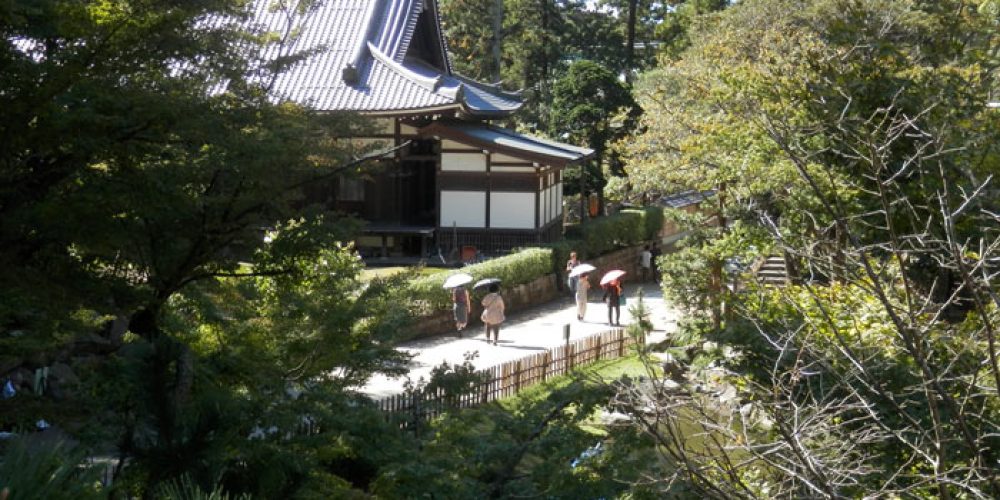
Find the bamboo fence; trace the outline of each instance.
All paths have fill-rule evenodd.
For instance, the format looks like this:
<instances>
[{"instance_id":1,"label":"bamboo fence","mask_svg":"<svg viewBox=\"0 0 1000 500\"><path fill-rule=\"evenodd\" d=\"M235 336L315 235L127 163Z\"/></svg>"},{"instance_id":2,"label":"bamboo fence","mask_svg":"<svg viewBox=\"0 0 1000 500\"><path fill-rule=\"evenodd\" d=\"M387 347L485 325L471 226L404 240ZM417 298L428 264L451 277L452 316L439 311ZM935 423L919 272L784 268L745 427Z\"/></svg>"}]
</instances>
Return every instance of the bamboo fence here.
<instances>
[{"instance_id":1,"label":"bamboo fence","mask_svg":"<svg viewBox=\"0 0 1000 500\"><path fill-rule=\"evenodd\" d=\"M407 427L418 422L425 422L451 410L471 407L515 395L523 389L545 381L549 378L569 373L574 369L601 360L613 359L625 356L638 340L627 334L624 328L616 328L593 335L529 356L478 371L481 382L459 393L450 393L442 389L411 392L390 396L377 401L378 406L391 417L399 418L402 427Z\"/></svg>"}]
</instances>

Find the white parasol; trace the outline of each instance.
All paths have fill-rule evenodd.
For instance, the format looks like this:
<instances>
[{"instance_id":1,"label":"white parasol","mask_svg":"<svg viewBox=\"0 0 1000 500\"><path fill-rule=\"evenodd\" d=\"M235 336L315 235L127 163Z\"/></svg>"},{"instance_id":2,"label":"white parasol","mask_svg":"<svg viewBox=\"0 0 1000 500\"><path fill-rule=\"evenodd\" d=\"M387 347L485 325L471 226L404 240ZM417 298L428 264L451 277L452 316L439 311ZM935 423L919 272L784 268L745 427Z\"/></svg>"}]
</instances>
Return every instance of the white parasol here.
<instances>
[{"instance_id":1,"label":"white parasol","mask_svg":"<svg viewBox=\"0 0 1000 500\"><path fill-rule=\"evenodd\" d=\"M575 277L596 270L595 266L585 263L581 263L576 266L572 269L568 275L570 278Z\"/></svg>"},{"instance_id":2,"label":"white parasol","mask_svg":"<svg viewBox=\"0 0 1000 500\"><path fill-rule=\"evenodd\" d=\"M605 285L617 279L626 274L626 272L622 270L611 270L602 277L600 281L600 285Z\"/></svg>"},{"instance_id":3,"label":"white parasol","mask_svg":"<svg viewBox=\"0 0 1000 500\"><path fill-rule=\"evenodd\" d=\"M448 289L453 288L467 284L473 281L474 278L471 275L463 273L458 273L448 277L443 284L443 288Z\"/></svg>"}]
</instances>

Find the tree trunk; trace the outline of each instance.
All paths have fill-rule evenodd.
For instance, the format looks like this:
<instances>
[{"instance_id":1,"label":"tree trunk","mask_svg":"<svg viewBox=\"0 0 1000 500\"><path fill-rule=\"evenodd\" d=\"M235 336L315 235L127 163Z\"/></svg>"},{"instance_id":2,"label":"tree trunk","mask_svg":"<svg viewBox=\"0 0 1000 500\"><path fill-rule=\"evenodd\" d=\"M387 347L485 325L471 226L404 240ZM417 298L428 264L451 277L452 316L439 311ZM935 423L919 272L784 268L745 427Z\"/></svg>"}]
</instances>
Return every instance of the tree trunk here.
<instances>
[{"instance_id":1,"label":"tree trunk","mask_svg":"<svg viewBox=\"0 0 1000 500\"><path fill-rule=\"evenodd\" d=\"M501 65L502 31L503 9L503 0L495 0L493 16L493 42L492 46L493 64L493 69L492 74L493 82L501 82Z\"/></svg>"},{"instance_id":2,"label":"tree trunk","mask_svg":"<svg viewBox=\"0 0 1000 500\"><path fill-rule=\"evenodd\" d=\"M632 71L634 67L634 58L637 6L638 0L629 0L628 10L627 29L626 49L625 80L627 84L632 84Z\"/></svg>"}]
</instances>

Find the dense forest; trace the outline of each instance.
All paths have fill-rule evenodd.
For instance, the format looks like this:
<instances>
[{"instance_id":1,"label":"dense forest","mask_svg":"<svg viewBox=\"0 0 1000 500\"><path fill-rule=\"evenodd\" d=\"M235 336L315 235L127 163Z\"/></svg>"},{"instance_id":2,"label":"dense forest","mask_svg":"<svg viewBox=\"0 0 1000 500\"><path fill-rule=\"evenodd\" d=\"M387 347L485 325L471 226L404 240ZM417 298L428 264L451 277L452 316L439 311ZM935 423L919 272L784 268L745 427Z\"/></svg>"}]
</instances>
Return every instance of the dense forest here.
<instances>
[{"instance_id":1,"label":"dense forest","mask_svg":"<svg viewBox=\"0 0 1000 500\"><path fill-rule=\"evenodd\" d=\"M614 203L641 204L688 189L712 194L704 211L667 213L688 235L660 258L664 294L686 313L670 345L670 370L647 357L648 379L594 380L583 375L522 399L461 410L401 429L357 391L373 373L403 374L407 358L392 348L414 314L397 278L362 280L363 264L348 243L358 234L359 221L306 202L303 187L334 175L362 175L362 152L337 139L371 126L359 116L317 114L304 107L269 99L268 81L308 53L264 63L255 57L281 34L249 35L233 24L203 21L246 16L240 0L12 0L0 3L0 405L0 500L65 498L1000 498L1000 345L1000 187L1000 113L996 70L1000 59L1000 3L995 0L438 0L455 71L521 93L526 104L508 127L593 148L595 160L567 175L567 195L580 185ZM750 277L768 256L784 259L788 279L780 286L760 285ZM441 367L432 383L459 393L477 375L460 365ZM10 438L52 424L67 438L58 444ZM627 417L597 430L592 415L607 406ZM112 487L102 486L95 456L114 462ZM48 367L46 391L24 390L40 367ZM602 453L576 461L599 438ZM306 8L310 2L276 2L281 8Z\"/></svg>"}]
</instances>

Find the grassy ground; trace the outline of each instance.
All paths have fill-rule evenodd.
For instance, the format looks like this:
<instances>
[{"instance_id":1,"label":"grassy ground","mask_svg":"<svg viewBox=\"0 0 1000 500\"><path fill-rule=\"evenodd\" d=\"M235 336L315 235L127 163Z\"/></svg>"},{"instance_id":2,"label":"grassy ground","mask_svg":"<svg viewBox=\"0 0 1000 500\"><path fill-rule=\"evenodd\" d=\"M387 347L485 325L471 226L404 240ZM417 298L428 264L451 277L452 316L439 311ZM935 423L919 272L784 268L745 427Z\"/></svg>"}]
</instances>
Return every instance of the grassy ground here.
<instances>
[{"instance_id":1,"label":"grassy ground","mask_svg":"<svg viewBox=\"0 0 1000 500\"><path fill-rule=\"evenodd\" d=\"M595 382L609 382L625 375L632 377L650 376L638 355L631 356L601 361L581 367L570 374L556 377L522 390L519 394L500 401L500 405L508 409L515 406L518 401L528 401L544 399L553 391L565 386L582 377Z\"/></svg>"}]
</instances>

